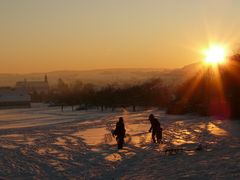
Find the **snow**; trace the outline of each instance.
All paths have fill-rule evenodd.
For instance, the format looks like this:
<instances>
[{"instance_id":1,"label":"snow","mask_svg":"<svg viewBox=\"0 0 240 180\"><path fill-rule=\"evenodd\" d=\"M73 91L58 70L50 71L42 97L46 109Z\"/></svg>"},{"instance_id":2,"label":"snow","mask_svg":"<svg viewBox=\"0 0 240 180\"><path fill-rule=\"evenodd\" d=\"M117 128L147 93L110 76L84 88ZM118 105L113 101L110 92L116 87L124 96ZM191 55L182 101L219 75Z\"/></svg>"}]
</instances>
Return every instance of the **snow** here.
<instances>
[{"instance_id":1,"label":"snow","mask_svg":"<svg viewBox=\"0 0 240 180\"><path fill-rule=\"evenodd\" d=\"M71 107L64 109L63 113L59 107L50 107L35 104L32 109L22 109L0 110L0 178L5 178L12 179L16 178L73 179L187 179L239 179L240 175L240 123L237 121L231 121L227 120L223 121L208 117L201 117L192 115L182 116L167 115L162 111L153 108L135 112L130 112L126 110L119 110L115 112L108 111L102 112L97 110L81 111L72 111ZM151 134L147 132L150 126L147 118L150 113L154 113L160 121L164 130L163 133L163 144L160 145L152 144L151 139ZM123 150L117 150L115 139L111 136L111 131L115 126L116 122L120 116L124 117L127 134L125 139L126 143ZM173 149L177 149L177 153L169 153L164 151ZM200 143L203 148L200 152L196 150Z\"/></svg>"}]
</instances>

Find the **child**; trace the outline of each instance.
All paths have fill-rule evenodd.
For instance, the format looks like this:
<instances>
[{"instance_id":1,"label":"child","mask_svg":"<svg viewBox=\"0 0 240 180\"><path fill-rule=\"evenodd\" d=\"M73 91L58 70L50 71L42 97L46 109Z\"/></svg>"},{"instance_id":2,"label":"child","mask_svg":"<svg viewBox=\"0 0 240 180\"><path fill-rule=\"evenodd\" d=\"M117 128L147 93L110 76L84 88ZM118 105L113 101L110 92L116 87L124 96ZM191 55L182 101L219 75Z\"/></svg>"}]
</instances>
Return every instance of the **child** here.
<instances>
[{"instance_id":1,"label":"child","mask_svg":"<svg viewBox=\"0 0 240 180\"><path fill-rule=\"evenodd\" d=\"M159 122L154 116L155 115L151 114L150 113L149 120L151 124L151 128L150 126L149 132L152 132L152 139L154 143L156 143L156 139L157 139L157 143L161 143L162 137L162 130L161 126Z\"/></svg>"},{"instance_id":2,"label":"child","mask_svg":"<svg viewBox=\"0 0 240 180\"><path fill-rule=\"evenodd\" d=\"M118 122L116 124L116 128L113 132L113 135L117 137L116 138L118 145L118 149L122 149L124 141L125 134L126 130L125 131L124 121L122 117L120 117Z\"/></svg>"}]
</instances>

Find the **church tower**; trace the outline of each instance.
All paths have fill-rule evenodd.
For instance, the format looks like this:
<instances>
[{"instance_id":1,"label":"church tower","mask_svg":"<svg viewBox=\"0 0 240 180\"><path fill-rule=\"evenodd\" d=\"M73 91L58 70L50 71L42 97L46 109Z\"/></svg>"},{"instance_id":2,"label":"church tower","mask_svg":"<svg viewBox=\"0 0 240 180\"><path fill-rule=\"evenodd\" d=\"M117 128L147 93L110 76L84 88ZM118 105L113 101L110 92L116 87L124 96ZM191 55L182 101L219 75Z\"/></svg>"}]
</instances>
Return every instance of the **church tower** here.
<instances>
[{"instance_id":1,"label":"church tower","mask_svg":"<svg viewBox=\"0 0 240 180\"><path fill-rule=\"evenodd\" d=\"M47 75L45 75L44 80L47 84L48 83L48 79Z\"/></svg>"}]
</instances>

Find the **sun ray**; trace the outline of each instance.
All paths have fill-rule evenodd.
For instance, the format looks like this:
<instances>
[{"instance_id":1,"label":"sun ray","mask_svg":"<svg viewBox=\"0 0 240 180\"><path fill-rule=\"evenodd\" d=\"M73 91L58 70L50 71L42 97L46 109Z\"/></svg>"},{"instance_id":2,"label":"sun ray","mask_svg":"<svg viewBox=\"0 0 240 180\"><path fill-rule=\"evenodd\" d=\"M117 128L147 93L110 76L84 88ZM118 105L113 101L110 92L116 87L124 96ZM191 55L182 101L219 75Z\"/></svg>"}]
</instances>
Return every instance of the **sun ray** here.
<instances>
[{"instance_id":1,"label":"sun ray","mask_svg":"<svg viewBox=\"0 0 240 180\"><path fill-rule=\"evenodd\" d=\"M210 115L213 115L218 117L219 118L226 119L230 117L230 109L229 104L225 95L223 83L223 79L221 71L221 67L217 66L213 66L215 67L210 67L211 75L211 81L210 85L211 97L209 104L209 111Z\"/></svg>"},{"instance_id":2,"label":"sun ray","mask_svg":"<svg viewBox=\"0 0 240 180\"><path fill-rule=\"evenodd\" d=\"M183 97L181 98L180 103L184 105L185 104L188 102L189 98L191 98L191 97L194 93L194 92L198 86L203 77L204 73L204 71L202 70L200 71L199 71L197 75L194 79L194 81L187 91L185 92Z\"/></svg>"}]
</instances>

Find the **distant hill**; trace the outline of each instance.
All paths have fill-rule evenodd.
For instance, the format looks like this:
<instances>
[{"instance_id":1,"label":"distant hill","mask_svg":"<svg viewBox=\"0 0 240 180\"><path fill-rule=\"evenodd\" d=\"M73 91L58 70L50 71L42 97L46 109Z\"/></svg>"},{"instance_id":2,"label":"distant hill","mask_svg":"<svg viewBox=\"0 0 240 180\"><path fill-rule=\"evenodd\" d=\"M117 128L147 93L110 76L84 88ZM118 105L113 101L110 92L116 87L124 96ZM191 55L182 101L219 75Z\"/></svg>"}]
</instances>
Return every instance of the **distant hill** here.
<instances>
[{"instance_id":1,"label":"distant hill","mask_svg":"<svg viewBox=\"0 0 240 180\"><path fill-rule=\"evenodd\" d=\"M60 78L69 83L72 83L76 81L88 82L93 83L99 85L104 85L110 83L114 83L116 82L120 84L133 83L140 82L152 78L162 78L165 83L169 84L173 84L180 83L193 75L197 72L199 68L199 64L195 63L182 68L174 69L151 69L147 68L137 69L131 68L133 69L106 69L83 71L58 71L43 73L19 74L0 74L0 86L15 86L16 81L23 81L24 79L29 80L43 80L46 73L49 80L50 86L55 85Z\"/></svg>"}]
</instances>

